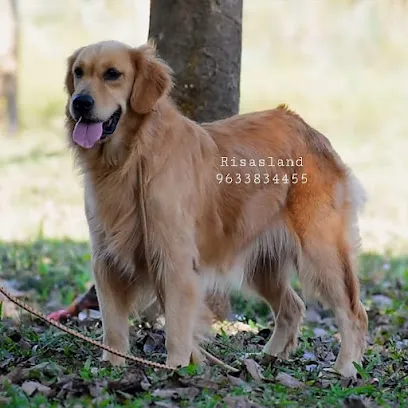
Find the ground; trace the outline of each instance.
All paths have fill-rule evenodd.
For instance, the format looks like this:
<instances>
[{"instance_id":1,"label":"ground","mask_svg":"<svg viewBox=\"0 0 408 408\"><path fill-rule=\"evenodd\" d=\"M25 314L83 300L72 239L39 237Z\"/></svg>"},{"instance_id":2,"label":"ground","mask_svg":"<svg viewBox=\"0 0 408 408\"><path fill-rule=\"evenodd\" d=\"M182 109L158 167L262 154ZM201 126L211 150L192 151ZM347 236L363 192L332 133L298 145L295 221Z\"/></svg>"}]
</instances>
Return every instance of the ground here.
<instances>
[{"instance_id":1,"label":"ground","mask_svg":"<svg viewBox=\"0 0 408 408\"><path fill-rule=\"evenodd\" d=\"M156 370L132 364L126 369L114 369L100 361L100 350L53 328L24 314L20 316L20 323L7 319L0 322L0 370L1 380L0 403L8 407L96 406L101 407L125 406L134 407L154 406L163 407L266 407L273 406L336 407L404 407L408 397L408 314L406 300L408 285L407 259L394 259L373 255L364 255L361 260L362 292L364 303L368 311L370 324L369 346L357 381L345 380L324 370L332 365L339 348L338 333L331 314L315 304L309 305L305 323L302 328L297 351L286 361L263 358L253 353L260 352L273 326L268 308L261 303L234 295L235 321L222 323L215 327L216 333L214 340L206 348L227 363L239 369L237 374L228 373L217 366L204 368L193 366L174 372ZM47 311L71 300L74 293L80 293L85 290L88 278L89 256L88 246L71 241L54 241L40 240L31 244L4 244L0 247L1 275L10 289L15 288L17 280L21 298L27 297L38 308ZM131 332L132 353L156 361L165 361L164 334L160 323L152 326L142 321L133 321ZM99 318L70 321L69 326L99 340L102 332Z\"/></svg>"}]
</instances>

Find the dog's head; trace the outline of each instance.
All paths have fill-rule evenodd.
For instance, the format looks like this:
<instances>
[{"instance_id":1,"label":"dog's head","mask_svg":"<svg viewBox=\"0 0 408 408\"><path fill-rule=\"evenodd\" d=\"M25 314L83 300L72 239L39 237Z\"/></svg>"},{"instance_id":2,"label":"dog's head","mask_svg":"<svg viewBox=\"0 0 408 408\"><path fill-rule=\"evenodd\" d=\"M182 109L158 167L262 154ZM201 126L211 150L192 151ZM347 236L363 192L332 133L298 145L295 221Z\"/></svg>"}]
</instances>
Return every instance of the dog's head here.
<instances>
[{"instance_id":1,"label":"dog's head","mask_svg":"<svg viewBox=\"0 0 408 408\"><path fill-rule=\"evenodd\" d=\"M124 44L113 41L106 41L83 47L75 51L68 59L68 66L65 84L69 96L66 113L72 129L72 135L74 142L85 148L91 148L102 141L108 140L116 134L120 133L128 115L144 115L152 111L160 100L168 95L172 85L170 68L162 61L156 57L154 48L151 43L138 48L132 48Z\"/></svg>"}]
</instances>

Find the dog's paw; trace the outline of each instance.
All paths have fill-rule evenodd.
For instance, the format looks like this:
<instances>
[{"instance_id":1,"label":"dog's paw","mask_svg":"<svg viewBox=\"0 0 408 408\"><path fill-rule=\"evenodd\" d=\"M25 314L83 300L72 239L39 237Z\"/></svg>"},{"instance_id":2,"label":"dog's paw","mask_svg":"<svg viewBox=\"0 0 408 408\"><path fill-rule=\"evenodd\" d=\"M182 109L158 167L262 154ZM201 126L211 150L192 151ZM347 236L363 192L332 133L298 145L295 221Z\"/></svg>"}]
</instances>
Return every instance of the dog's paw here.
<instances>
[{"instance_id":1,"label":"dog's paw","mask_svg":"<svg viewBox=\"0 0 408 408\"><path fill-rule=\"evenodd\" d=\"M114 366L124 366L126 365L126 361L125 358L121 357L106 351L104 351L102 357L102 361L106 361L110 363Z\"/></svg>"},{"instance_id":2,"label":"dog's paw","mask_svg":"<svg viewBox=\"0 0 408 408\"><path fill-rule=\"evenodd\" d=\"M166 365L175 369L188 366L190 363L190 356L169 354L166 360Z\"/></svg>"},{"instance_id":3,"label":"dog's paw","mask_svg":"<svg viewBox=\"0 0 408 408\"><path fill-rule=\"evenodd\" d=\"M334 371L335 371L343 377L356 379L357 377L357 371L355 367L352 362L348 362L344 364L341 364L341 365L336 362L334 366Z\"/></svg>"},{"instance_id":4,"label":"dog's paw","mask_svg":"<svg viewBox=\"0 0 408 408\"><path fill-rule=\"evenodd\" d=\"M206 360L206 359L202 353L199 349L200 348L195 348L192 352L190 359L191 364L195 364L199 365L207 361Z\"/></svg>"},{"instance_id":5,"label":"dog's paw","mask_svg":"<svg viewBox=\"0 0 408 408\"><path fill-rule=\"evenodd\" d=\"M297 346L297 340L296 336L292 336L291 338L284 343L279 342L272 339L265 345L262 351L265 354L278 357L284 360L287 360L292 352L296 350Z\"/></svg>"}]
</instances>

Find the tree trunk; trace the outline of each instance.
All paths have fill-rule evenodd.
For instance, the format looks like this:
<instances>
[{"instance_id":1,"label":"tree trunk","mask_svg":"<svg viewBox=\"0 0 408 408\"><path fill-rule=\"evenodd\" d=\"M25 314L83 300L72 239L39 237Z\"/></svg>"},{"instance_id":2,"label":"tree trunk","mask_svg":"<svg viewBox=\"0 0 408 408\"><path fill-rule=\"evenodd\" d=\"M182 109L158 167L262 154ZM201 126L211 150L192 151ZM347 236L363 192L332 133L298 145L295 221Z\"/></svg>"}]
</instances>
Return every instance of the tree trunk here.
<instances>
[{"instance_id":1,"label":"tree trunk","mask_svg":"<svg viewBox=\"0 0 408 408\"><path fill-rule=\"evenodd\" d=\"M17 0L0 0L0 32L2 40L0 46L0 96L4 98L6 102L7 112L7 120L8 130L11 135L18 130L17 84L17 69L18 25Z\"/></svg>"},{"instance_id":2,"label":"tree trunk","mask_svg":"<svg viewBox=\"0 0 408 408\"><path fill-rule=\"evenodd\" d=\"M149 37L156 42L159 55L171 66L175 74L175 87L172 95L182 112L192 119L201 122L207 122L228 117L239 112L241 53L242 21L242 0L151 0Z\"/></svg>"}]
</instances>

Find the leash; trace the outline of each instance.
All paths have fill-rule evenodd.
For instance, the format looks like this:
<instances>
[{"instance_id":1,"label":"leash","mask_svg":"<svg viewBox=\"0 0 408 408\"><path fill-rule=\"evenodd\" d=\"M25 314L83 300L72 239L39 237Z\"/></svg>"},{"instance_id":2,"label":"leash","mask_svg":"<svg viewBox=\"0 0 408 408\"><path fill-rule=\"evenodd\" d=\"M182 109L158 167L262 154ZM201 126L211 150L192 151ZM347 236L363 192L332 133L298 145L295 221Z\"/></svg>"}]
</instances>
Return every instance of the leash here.
<instances>
[{"instance_id":1,"label":"leash","mask_svg":"<svg viewBox=\"0 0 408 408\"><path fill-rule=\"evenodd\" d=\"M142 365L154 368L174 371L176 369L167 365L155 362L120 351L82 334L77 331L70 328L53 319L49 318L41 312L36 310L9 293L4 287L0 286L0 292L13 303L40 319L66 333L72 336L80 339L99 348L118 356ZM145 238L145 250L148 270L151 272L152 268L151 258L147 252L148 247L147 226L147 220L144 195L144 188L142 176L142 164L139 162L140 195L141 199L142 221L143 234ZM201 347L200 350L212 363L219 365L228 371L233 372L238 372L239 370L223 362Z\"/></svg>"},{"instance_id":2,"label":"leash","mask_svg":"<svg viewBox=\"0 0 408 408\"><path fill-rule=\"evenodd\" d=\"M48 318L47 316L21 301L9 293L4 287L0 286L0 291L6 298L31 314L53 326L64 332L106 351L134 362L140 364L154 368L173 370L175 369L164 364L158 363L125 353L119 351L91 338L80 333L68 327L53 319Z\"/></svg>"},{"instance_id":3,"label":"leash","mask_svg":"<svg viewBox=\"0 0 408 408\"><path fill-rule=\"evenodd\" d=\"M0 286L0 291L5 297L18 306L33 315L49 324L70 335L111 353L142 365L154 368L174 371L176 369L165 364L158 363L126 353L121 352L100 342L82 334L77 331L70 328L53 319L48 318L45 314L36 310L9 293L4 287ZM200 350L212 363L219 365L228 371L233 372L239 372L239 370L225 363L201 347Z\"/></svg>"}]
</instances>

